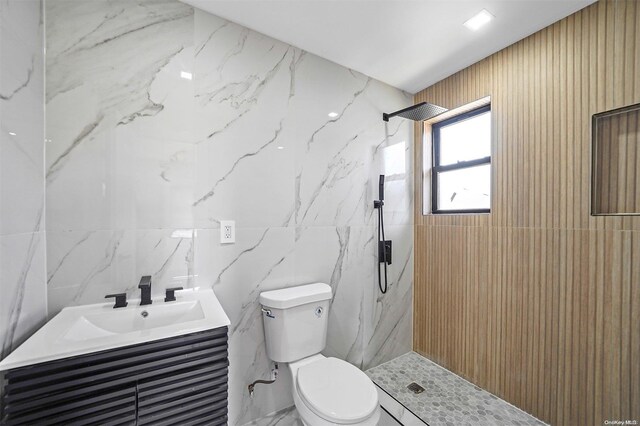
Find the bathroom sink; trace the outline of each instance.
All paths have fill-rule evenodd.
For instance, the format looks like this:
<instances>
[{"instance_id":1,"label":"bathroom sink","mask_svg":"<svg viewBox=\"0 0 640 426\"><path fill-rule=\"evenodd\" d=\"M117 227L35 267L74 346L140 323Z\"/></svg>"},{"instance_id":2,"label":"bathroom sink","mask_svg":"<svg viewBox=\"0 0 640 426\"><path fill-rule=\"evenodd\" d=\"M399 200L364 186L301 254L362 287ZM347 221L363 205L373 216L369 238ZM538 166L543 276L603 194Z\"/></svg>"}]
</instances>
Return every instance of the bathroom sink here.
<instances>
[{"instance_id":1,"label":"bathroom sink","mask_svg":"<svg viewBox=\"0 0 640 426\"><path fill-rule=\"evenodd\" d=\"M87 312L77 317L61 339L76 341L88 340L116 334L121 334L164 327L177 324L204 319L204 314L200 300L192 300L183 302L161 303L130 308L100 310L96 312Z\"/></svg>"},{"instance_id":2,"label":"bathroom sink","mask_svg":"<svg viewBox=\"0 0 640 426\"><path fill-rule=\"evenodd\" d=\"M153 304L140 306L138 300L130 300L127 307L113 309L113 302L65 308L0 363L0 371L53 360L192 333L230 325L229 321L214 293L211 289L191 289L181 291L176 294L176 301L164 302L162 297L153 300Z\"/></svg>"}]
</instances>

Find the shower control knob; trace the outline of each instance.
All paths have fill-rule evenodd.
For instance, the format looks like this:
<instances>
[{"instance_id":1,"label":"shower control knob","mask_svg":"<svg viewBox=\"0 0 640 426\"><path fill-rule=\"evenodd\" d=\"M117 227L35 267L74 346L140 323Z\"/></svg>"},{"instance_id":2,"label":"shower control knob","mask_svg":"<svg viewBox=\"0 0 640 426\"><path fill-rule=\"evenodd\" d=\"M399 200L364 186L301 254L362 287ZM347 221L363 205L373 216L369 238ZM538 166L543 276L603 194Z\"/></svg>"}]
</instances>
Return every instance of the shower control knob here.
<instances>
[{"instance_id":1,"label":"shower control knob","mask_svg":"<svg viewBox=\"0 0 640 426\"><path fill-rule=\"evenodd\" d=\"M319 318L322 316L323 312L323 308L321 307L317 307L315 311L315 315Z\"/></svg>"}]
</instances>

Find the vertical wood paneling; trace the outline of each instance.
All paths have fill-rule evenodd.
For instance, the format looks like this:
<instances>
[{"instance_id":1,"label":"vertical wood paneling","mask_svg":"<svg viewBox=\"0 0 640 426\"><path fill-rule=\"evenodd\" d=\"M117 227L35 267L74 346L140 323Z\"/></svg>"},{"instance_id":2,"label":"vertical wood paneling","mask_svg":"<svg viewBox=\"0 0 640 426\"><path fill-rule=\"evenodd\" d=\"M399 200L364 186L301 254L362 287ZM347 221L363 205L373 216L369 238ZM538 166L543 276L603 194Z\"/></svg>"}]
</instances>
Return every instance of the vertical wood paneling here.
<instances>
[{"instance_id":1,"label":"vertical wood paneling","mask_svg":"<svg viewBox=\"0 0 640 426\"><path fill-rule=\"evenodd\" d=\"M415 102L428 101L451 108L491 95L493 116L493 144L492 209L491 215L422 215L422 174L416 172L414 349L422 354L545 421L565 425L601 425L606 420L640 419L640 217L590 216L590 173L591 115L640 101L640 4L633 0L603 0L416 94ZM621 191L610 191L602 203L640 206L640 199L629 195L630 190L640 188L640 141L632 136L640 131L640 116L609 124L607 131L626 133L619 146L604 147L603 155L617 155L618 166L605 169L610 186L619 181ZM422 171L422 128L416 125L416 171Z\"/></svg>"}]
</instances>

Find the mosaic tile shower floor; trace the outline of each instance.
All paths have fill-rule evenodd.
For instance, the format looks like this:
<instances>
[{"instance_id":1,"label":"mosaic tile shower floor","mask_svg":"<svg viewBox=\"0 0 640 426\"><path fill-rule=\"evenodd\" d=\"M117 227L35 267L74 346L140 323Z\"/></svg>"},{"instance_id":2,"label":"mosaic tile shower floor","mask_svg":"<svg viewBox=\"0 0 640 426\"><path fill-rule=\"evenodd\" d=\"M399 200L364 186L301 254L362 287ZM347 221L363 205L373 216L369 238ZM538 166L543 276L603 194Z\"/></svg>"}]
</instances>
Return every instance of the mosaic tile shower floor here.
<instances>
[{"instance_id":1,"label":"mosaic tile shower floor","mask_svg":"<svg viewBox=\"0 0 640 426\"><path fill-rule=\"evenodd\" d=\"M482 389L414 352L410 352L366 371L374 382L430 426L484 425L488 426L505 425L531 425L542 426L544 423L492 394ZM415 394L406 387L413 382L418 383L426 390L419 394Z\"/></svg>"}]
</instances>

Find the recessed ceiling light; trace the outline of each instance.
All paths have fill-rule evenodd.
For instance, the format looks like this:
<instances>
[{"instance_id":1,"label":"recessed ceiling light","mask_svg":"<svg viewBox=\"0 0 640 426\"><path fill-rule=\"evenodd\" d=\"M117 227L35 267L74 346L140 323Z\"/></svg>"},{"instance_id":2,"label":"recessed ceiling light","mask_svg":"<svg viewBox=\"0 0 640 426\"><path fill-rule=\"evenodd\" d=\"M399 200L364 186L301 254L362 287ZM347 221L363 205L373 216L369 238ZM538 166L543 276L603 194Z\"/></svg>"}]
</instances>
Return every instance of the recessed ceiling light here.
<instances>
[{"instance_id":1,"label":"recessed ceiling light","mask_svg":"<svg viewBox=\"0 0 640 426\"><path fill-rule=\"evenodd\" d=\"M278 150L282 150L285 148L282 146L278 146L277 148Z\"/></svg>"},{"instance_id":2,"label":"recessed ceiling light","mask_svg":"<svg viewBox=\"0 0 640 426\"><path fill-rule=\"evenodd\" d=\"M180 75L182 79L192 80L193 75L192 74L192 73L184 71L181 71Z\"/></svg>"},{"instance_id":3,"label":"recessed ceiling light","mask_svg":"<svg viewBox=\"0 0 640 426\"><path fill-rule=\"evenodd\" d=\"M468 20L462 24L471 30L475 31L482 27L494 18L492 14L485 9L482 9L481 11Z\"/></svg>"},{"instance_id":4,"label":"recessed ceiling light","mask_svg":"<svg viewBox=\"0 0 640 426\"><path fill-rule=\"evenodd\" d=\"M16 136L16 133L14 132L9 132L9 135L14 136Z\"/></svg>"},{"instance_id":5,"label":"recessed ceiling light","mask_svg":"<svg viewBox=\"0 0 640 426\"><path fill-rule=\"evenodd\" d=\"M328 113L328 115L330 118L334 118L338 117L339 114L335 112L332 112Z\"/></svg>"}]
</instances>

